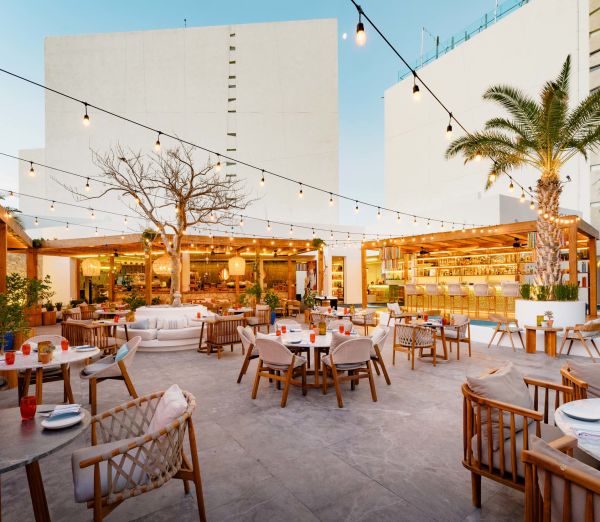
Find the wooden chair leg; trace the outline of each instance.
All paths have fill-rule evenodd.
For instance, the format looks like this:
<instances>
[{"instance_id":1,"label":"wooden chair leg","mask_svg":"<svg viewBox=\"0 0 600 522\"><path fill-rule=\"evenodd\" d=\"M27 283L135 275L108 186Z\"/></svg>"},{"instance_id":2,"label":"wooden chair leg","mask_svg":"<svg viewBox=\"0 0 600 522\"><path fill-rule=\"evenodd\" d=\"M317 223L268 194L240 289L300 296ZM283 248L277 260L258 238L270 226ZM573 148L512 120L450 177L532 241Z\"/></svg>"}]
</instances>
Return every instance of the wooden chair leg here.
<instances>
[{"instance_id":1,"label":"wooden chair leg","mask_svg":"<svg viewBox=\"0 0 600 522\"><path fill-rule=\"evenodd\" d=\"M250 362L250 358L253 350L251 346L245 355L244 361L241 369L238 376L237 383L241 383L242 378L246 373Z\"/></svg>"},{"instance_id":2,"label":"wooden chair leg","mask_svg":"<svg viewBox=\"0 0 600 522\"><path fill-rule=\"evenodd\" d=\"M493 342L495 337L499 330L499 325L497 325L487 346L489 348Z\"/></svg>"},{"instance_id":3,"label":"wooden chair leg","mask_svg":"<svg viewBox=\"0 0 600 522\"><path fill-rule=\"evenodd\" d=\"M251 397L252 399L256 399L259 384L261 371L262 369L262 359L259 359L259 364L258 362L255 378Z\"/></svg>"},{"instance_id":4,"label":"wooden chair leg","mask_svg":"<svg viewBox=\"0 0 600 522\"><path fill-rule=\"evenodd\" d=\"M396 352L397 350L395 346L393 348L393 365L395 365L396 356Z\"/></svg>"},{"instance_id":5,"label":"wooden chair leg","mask_svg":"<svg viewBox=\"0 0 600 522\"><path fill-rule=\"evenodd\" d=\"M91 412L92 416L96 415L97 411L97 382L96 378L92 378L89 382L89 399L91 407Z\"/></svg>"},{"instance_id":6,"label":"wooden chair leg","mask_svg":"<svg viewBox=\"0 0 600 522\"><path fill-rule=\"evenodd\" d=\"M194 482L195 488L200 521L202 522L206 522L206 517L202 485L201 478L201 474L196 443L194 427L190 417L188 420L188 433L192 463L192 471L194 478Z\"/></svg>"},{"instance_id":7,"label":"wooden chair leg","mask_svg":"<svg viewBox=\"0 0 600 522\"><path fill-rule=\"evenodd\" d=\"M558 354L559 356L563 354L562 353L564 346L566 343L568 339L568 337L566 333L563 337L563 339L559 349Z\"/></svg>"},{"instance_id":8,"label":"wooden chair leg","mask_svg":"<svg viewBox=\"0 0 600 522\"><path fill-rule=\"evenodd\" d=\"M118 364L121 370L126 386L131 397L134 399L138 398L137 392L131 380L125 365L121 360Z\"/></svg>"},{"instance_id":9,"label":"wooden chair leg","mask_svg":"<svg viewBox=\"0 0 600 522\"><path fill-rule=\"evenodd\" d=\"M375 384L371 367L370 361L367 361L367 368L368 376L371 392L373 402L377 402L377 396L376 391Z\"/></svg>"},{"instance_id":10,"label":"wooden chair leg","mask_svg":"<svg viewBox=\"0 0 600 522\"><path fill-rule=\"evenodd\" d=\"M522 349L524 350L525 348L524 342L522 336L521 331L517 331L520 341Z\"/></svg>"},{"instance_id":11,"label":"wooden chair leg","mask_svg":"<svg viewBox=\"0 0 600 522\"><path fill-rule=\"evenodd\" d=\"M328 366L324 363L322 363L323 374L322 376L323 380L322 385L322 393L325 395L327 392Z\"/></svg>"},{"instance_id":12,"label":"wooden chair leg","mask_svg":"<svg viewBox=\"0 0 600 522\"><path fill-rule=\"evenodd\" d=\"M472 493L472 502L475 507L481 508L481 476L471 471Z\"/></svg>"},{"instance_id":13,"label":"wooden chair leg","mask_svg":"<svg viewBox=\"0 0 600 522\"><path fill-rule=\"evenodd\" d=\"M375 346L375 350L377 355L377 359L381 368L381 370L384 376L385 380L388 385L391 385L391 381L388 374L385 364L381 355L381 353L378 346Z\"/></svg>"},{"instance_id":14,"label":"wooden chair leg","mask_svg":"<svg viewBox=\"0 0 600 522\"><path fill-rule=\"evenodd\" d=\"M331 369L337 400L338 406L339 408L343 408L343 402L340 385L338 377L337 370L334 363L331 365Z\"/></svg>"},{"instance_id":15,"label":"wooden chair leg","mask_svg":"<svg viewBox=\"0 0 600 522\"><path fill-rule=\"evenodd\" d=\"M294 367L293 366L293 362L289 367L286 373L286 379L284 383L284 386L281 401L281 408L284 408L286 406L289 390L290 383L292 379L292 375Z\"/></svg>"},{"instance_id":16,"label":"wooden chair leg","mask_svg":"<svg viewBox=\"0 0 600 522\"><path fill-rule=\"evenodd\" d=\"M414 370L415 356L415 348L416 347L412 346L409 351L410 351L411 361L411 369Z\"/></svg>"},{"instance_id":17,"label":"wooden chair leg","mask_svg":"<svg viewBox=\"0 0 600 522\"><path fill-rule=\"evenodd\" d=\"M377 375L380 376L381 373L378 366L377 361L376 359L372 359L373 366L375 369Z\"/></svg>"},{"instance_id":18,"label":"wooden chair leg","mask_svg":"<svg viewBox=\"0 0 600 522\"><path fill-rule=\"evenodd\" d=\"M303 396L307 396L307 370L306 365L305 363L302 367L302 392Z\"/></svg>"}]
</instances>

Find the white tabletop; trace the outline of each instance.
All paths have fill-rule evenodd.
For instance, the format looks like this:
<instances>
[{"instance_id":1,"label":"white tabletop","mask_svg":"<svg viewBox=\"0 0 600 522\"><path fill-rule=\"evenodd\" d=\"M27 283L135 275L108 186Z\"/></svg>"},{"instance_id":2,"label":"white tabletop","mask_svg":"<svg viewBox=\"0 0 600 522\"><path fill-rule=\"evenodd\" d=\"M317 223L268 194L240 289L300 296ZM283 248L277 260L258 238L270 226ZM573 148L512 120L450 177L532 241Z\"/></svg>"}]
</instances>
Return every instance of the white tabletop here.
<instances>
[{"instance_id":1,"label":"white tabletop","mask_svg":"<svg viewBox=\"0 0 600 522\"><path fill-rule=\"evenodd\" d=\"M63 351L59 346L54 352L54 357L49 363L45 364L38 362L38 354L32 350L29 356L24 356L21 352L16 352L15 362L11 365L7 365L3 357L0 358L0 371L17 370L21 370L52 367L64 364L68 364L78 362L97 355L101 352L98 348L88 351L78 351L72 348L67 351Z\"/></svg>"},{"instance_id":2,"label":"white tabletop","mask_svg":"<svg viewBox=\"0 0 600 522\"><path fill-rule=\"evenodd\" d=\"M104 310L100 309L102 310L98 310L95 312L99 315L117 315L122 316L126 315L131 311L129 310L114 310L112 311L108 310Z\"/></svg>"},{"instance_id":3,"label":"white tabletop","mask_svg":"<svg viewBox=\"0 0 600 522\"><path fill-rule=\"evenodd\" d=\"M308 347L321 348L330 348L332 337L333 332L327 331L325 335L315 335L315 343L310 343L310 330L303 330L301 331L290 331L286 334L282 334L282 343L289 347L300 347L304 348ZM348 338L356 337L358 333L354 332ZM301 342L292 342L298 340ZM268 335L274 335L273 333Z\"/></svg>"},{"instance_id":4,"label":"white tabletop","mask_svg":"<svg viewBox=\"0 0 600 522\"><path fill-rule=\"evenodd\" d=\"M568 416L562 411L564 404L555 411L554 417L556 424L563 433L577 438L579 448L600 461L600 421L592 422L581 421ZM593 404L600 412L600 398L592 398L573 402L568 404L580 403L585 401L588 404Z\"/></svg>"},{"instance_id":5,"label":"white tabletop","mask_svg":"<svg viewBox=\"0 0 600 522\"><path fill-rule=\"evenodd\" d=\"M253 309L249 307L242 307L238 308L229 308L228 311L229 313L234 314L244 313L248 313L253 311Z\"/></svg>"}]
</instances>

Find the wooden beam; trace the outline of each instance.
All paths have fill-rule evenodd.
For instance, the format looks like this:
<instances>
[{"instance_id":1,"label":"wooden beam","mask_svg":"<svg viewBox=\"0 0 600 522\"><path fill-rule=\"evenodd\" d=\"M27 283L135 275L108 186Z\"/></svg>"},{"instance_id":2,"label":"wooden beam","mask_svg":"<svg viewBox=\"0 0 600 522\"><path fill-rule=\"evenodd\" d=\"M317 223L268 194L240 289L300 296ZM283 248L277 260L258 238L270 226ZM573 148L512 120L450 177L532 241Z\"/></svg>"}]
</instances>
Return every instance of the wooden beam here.
<instances>
[{"instance_id":1,"label":"wooden beam","mask_svg":"<svg viewBox=\"0 0 600 522\"><path fill-rule=\"evenodd\" d=\"M152 299L152 257L149 253L145 259L145 299L148 305L151 303Z\"/></svg>"},{"instance_id":2,"label":"wooden beam","mask_svg":"<svg viewBox=\"0 0 600 522\"><path fill-rule=\"evenodd\" d=\"M114 290L115 282L114 266L115 266L114 260L114 256L112 254L109 258L109 267L108 290L108 295L109 301L113 302L115 294Z\"/></svg>"},{"instance_id":3,"label":"wooden beam","mask_svg":"<svg viewBox=\"0 0 600 522\"><path fill-rule=\"evenodd\" d=\"M291 256L288 256L287 270L287 283L288 295L288 299L291 300L295 299L295 285L293 281L292 260Z\"/></svg>"},{"instance_id":4,"label":"wooden beam","mask_svg":"<svg viewBox=\"0 0 600 522\"><path fill-rule=\"evenodd\" d=\"M589 265L589 308L590 316L597 317L598 290L597 285L597 252L596 238L592 237L588 237Z\"/></svg>"},{"instance_id":5,"label":"wooden beam","mask_svg":"<svg viewBox=\"0 0 600 522\"><path fill-rule=\"evenodd\" d=\"M366 308L367 304L367 249L365 245L361 245L361 303L363 308Z\"/></svg>"},{"instance_id":6,"label":"wooden beam","mask_svg":"<svg viewBox=\"0 0 600 522\"><path fill-rule=\"evenodd\" d=\"M26 257L26 274L29 279L38 279L38 254L37 249L31 248L27 250Z\"/></svg>"},{"instance_id":7,"label":"wooden beam","mask_svg":"<svg viewBox=\"0 0 600 522\"><path fill-rule=\"evenodd\" d=\"M7 245L8 229L6 223L0 221L0 293L6 293L7 261Z\"/></svg>"},{"instance_id":8,"label":"wooden beam","mask_svg":"<svg viewBox=\"0 0 600 522\"><path fill-rule=\"evenodd\" d=\"M573 223L569 225L568 233L569 253L569 282L572 284L578 284L577 269L577 223Z\"/></svg>"},{"instance_id":9,"label":"wooden beam","mask_svg":"<svg viewBox=\"0 0 600 522\"><path fill-rule=\"evenodd\" d=\"M320 295L324 295L324 271L325 273L324 264L324 253L322 248L319 248L317 254L318 277L317 286L317 293Z\"/></svg>"}]
</instances>

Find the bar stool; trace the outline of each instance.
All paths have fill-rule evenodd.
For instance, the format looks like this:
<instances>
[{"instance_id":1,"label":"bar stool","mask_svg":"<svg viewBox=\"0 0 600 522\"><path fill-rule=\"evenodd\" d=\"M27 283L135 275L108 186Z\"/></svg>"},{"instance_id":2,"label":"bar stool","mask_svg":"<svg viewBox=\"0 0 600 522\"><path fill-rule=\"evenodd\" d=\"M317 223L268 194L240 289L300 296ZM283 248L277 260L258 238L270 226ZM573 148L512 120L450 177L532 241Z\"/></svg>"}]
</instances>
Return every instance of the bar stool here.
<instances>
[{"instance_id":1,"label":"bar stool","mask_svg":"<svg viewBox=\"0 0 600 522\"><path fill-rule=\"evenodd\" d=\"M520 296L520 285L518 282L510 281L503 281L501 284L501 294L504 299L504 312L507 317L508 315L508 303L510 299L515 299Z\"/></svg>"},{"instance_id":2,"label":"bar stool","mask_svg":"<svg viewBox=\"0 0 600 522\"><path fill-rule=\"evenodd\" d=\"M414 306L415 312L418 308L418 302L420 297L422 301L422 305L424 306L424 288L415 284L409 284L411 283L405 285L405 294L406 306L410 309L409 298L412 297L414 301Z\"/></svg>"},{"instance_id":3,"label":"bar stool","mask_svg":"<svg viewBox=\"0 0 600 522\"><path fill-rule=\"evenodd\" d=\"M443 296L443 290L441 286L437 284L425 284L425 294L428 299L428 308L433 308L434 297L437 297L437 307L440 308L440 300Z\"/></svg>"},{"instance_id":4,"label":"bar stool","mask_svg":"<svg viewBox=\"0 0 600 522\"><path fill-rule=\"evenodd\" d=\"M475 299L476 309L476 317L479 317L480 305L480 299L488 297L488 306L487 308L488 316L491 312L491 306L492 298L494 301L494 310L495 308L495 293L493 288L487 283L474 283L473 287Z\"/></svg>"},{"instance_id":5,"label":"bar stool","mask_svg":"<svg viewBox=\"0 0 600 522\"><path fill-rule=\"evenodd\" d=\"M468 291L464 288L462 284L458 283L448 283L447 287L448 289L448 295L450 299L450 309L452 314L455 310L456 300L457 297L459 299L460 309L461 315L464 309L464 298L467 298L467 309L468 307Z\"/></svg>"}]
</instances>

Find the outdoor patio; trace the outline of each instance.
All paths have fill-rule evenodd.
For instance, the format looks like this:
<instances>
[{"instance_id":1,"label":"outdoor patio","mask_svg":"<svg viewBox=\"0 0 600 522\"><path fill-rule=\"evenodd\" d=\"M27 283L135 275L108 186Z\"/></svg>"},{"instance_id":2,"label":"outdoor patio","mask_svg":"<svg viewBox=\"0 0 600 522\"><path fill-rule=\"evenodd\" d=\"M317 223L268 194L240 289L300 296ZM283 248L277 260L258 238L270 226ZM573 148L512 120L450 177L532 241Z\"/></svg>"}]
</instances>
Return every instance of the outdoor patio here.
<instances>
[{"instance_id":1,"label":"outdoor patio","mask_svg":"<svg viewBox=\"0 0 600 522\"><path fill-rule=\"evenodd\" d=\"M486 369L512 360L523 374L560 382L559 368L565 360L550 359L543 353L532 354L474 343L472 359L464 354L434 368L431 364L418 361L414 372L403 354L393 367L390 335L383 353L393 383L388 387L382 377L376 378L378 402L372 403L367 383L363 383L352 393L348 384L343 385L344 409L337 408L333 388L324 396L313 388L303 398L300 389L292 386L286 409L279 408L280 392L262 381L256 401L249 398L256 365L254 360L241 384L235 384L242 361L240 348L225 351L221 359L192 351L154 354L140 353L130 373L140 395L164 389L175 382L196 396L197 405L193 418L196 429L208 520L431 520L448 521L471 520L516 520L522 518L524 495L485 478L482 482L482 511L472 507L470 474L462 465L462 399L460 388L467 373L477 374ZM197 520L198 514L193 493L185 496L180 481L171 481L160 489L126 501L111 514L111 520ZM70 460L71 452L90 443L87 433L56 454L40 461L52 520L88 520L92 513L74 501ZM25 473L22 468L2 476L3 508L5 520L27 520L33 518ZM98 412L130 400L121 382L107 382L98 387ZM44 389L46 403L62 401L62 382L48 383ZM87 405L87 388L74 371L72 377L75 400ZM17 404L16 390L0 392L0 408L13 407ZM58 328L40 328L40 333L51 333Z\"/></svg>"}]
</instances>

